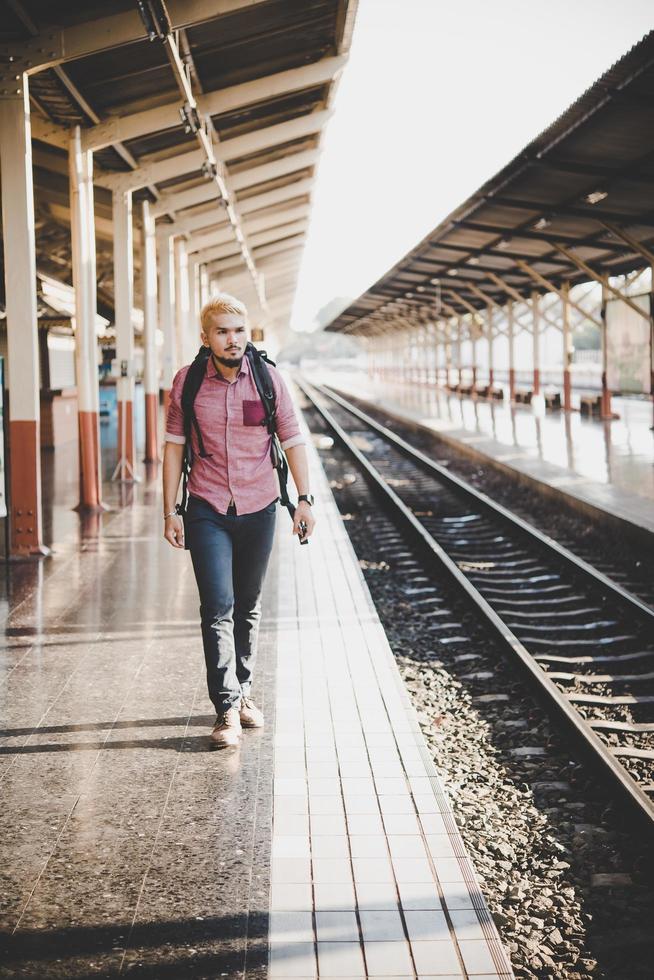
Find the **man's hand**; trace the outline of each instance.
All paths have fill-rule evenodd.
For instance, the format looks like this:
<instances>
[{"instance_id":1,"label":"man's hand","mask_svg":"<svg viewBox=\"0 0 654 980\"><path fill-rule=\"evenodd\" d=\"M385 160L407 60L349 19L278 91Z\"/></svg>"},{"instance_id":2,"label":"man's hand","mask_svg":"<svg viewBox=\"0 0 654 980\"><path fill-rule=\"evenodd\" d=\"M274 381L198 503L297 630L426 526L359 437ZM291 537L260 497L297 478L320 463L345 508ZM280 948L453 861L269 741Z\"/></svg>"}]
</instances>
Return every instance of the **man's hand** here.
<instances>
[{"instance_id":1,"label":"man's hand","mask_svg":"<svg viewBox=\"0 0 654 980\"><path fill-rule=\"evenodd\" d=\"M305 522L307 529L303 537L306 541L311 535L315 525L315 519L312 513L312 508L310 504L305 501L300 501L297 506L295 511L293 525L293 534L300 534L299 522Z\"/></svg>"},{"instance_id":2,"label":"man's hand","mask_svg":"<svg viewBox=\"0 0 654 980\"><path fill-rule=\"evenodd\" d=\"M164 538L175 548L184 548L184 528L182 519L177 515L170 515L165 520Z\"/></svg>"}]
</instances>

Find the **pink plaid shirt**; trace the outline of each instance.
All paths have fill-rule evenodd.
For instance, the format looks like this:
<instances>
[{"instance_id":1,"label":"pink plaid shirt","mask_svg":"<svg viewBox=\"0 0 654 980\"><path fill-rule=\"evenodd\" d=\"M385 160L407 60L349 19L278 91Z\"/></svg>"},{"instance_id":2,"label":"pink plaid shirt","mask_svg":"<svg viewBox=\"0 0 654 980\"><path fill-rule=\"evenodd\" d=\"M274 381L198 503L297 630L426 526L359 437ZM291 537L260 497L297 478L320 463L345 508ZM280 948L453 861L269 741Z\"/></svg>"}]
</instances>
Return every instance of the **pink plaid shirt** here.
<instances>
[{"instance_id":1,"label":"pink plaid shirt","mask_svg":"<svg viewBox=\"0 0 654 980\"><path fill-rule=\"evenodd\" d=\"M188 487L189 493L206 500L217 512L225 514L233 497L238 515L262 510L279 496L278 478L270 459L270 436L262 422L265 418L264 408L256 388L247 357L243 358L240 371L235 381L231 383L225 380L216 369L210 356L207 363L207 370L195 400L195 412L208 458L200 458L196 432L192 432L193 461ZM284 450L304 442L288 389L277 369L269 366L276 397L278 435ZM188 365L177 372L171 389L165 436L166 441L185 444L181 396Z\"/></svg>"}]
</instances>

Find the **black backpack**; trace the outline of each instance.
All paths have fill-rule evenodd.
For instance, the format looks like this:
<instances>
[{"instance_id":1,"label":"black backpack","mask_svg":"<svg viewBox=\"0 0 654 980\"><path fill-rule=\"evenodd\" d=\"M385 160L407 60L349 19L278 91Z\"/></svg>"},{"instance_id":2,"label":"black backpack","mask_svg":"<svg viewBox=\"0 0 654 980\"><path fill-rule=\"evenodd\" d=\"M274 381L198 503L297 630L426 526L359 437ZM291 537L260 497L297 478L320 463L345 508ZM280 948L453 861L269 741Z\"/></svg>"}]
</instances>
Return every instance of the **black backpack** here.
<instances>
[{"instance_id":1,"label":"black backpack","mask_svg":"<svg viewBox=\"0 0 654 980\"><path fill-rule=\"evenodd\" d=\"M288 465L276 431L276 403L274 387L266 364L276 365L264 351L260 351L249 341L245 351L258 393L264 406L265 418L261 424L265 425L271 437L271 461L273 468L277 470L280 488L280 503L287 508L292 519L295 512L295 506L289 499L287 489ZM211 351L205 346L201 346L185 377L181 398L185 439L186 439L182 474L182 501L176 507L178 514L184 519L188 504L187 486L193 459L192 432L195 431L198 443L200 458L208 458L211 454L206 452L202 435L194 409L195 400L205 375Z\"/></svg>"}]
</instances>

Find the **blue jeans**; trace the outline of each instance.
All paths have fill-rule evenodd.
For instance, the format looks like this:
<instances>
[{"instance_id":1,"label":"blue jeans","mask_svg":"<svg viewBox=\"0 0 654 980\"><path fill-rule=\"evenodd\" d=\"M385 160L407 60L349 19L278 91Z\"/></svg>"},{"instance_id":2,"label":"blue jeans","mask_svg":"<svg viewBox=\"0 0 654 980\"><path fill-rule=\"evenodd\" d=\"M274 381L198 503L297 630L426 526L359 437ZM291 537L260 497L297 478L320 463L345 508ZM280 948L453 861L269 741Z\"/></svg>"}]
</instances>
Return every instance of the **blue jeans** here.
<instances>
[{"instance_id":1,"label":"blue jeans","mask_svg":"<svg viewBox=\"0 0 654 980\"><path fill-rule=\"evenodd\" d=\"M185 530L199 592L201 623L209 695L218 714L239 704L241 697L249 695L256 658L258 633L261 614L261 591L272 547L276 516L276 500L260 511L242 515L218 513L213 507L201 498L190 496L185 523Z\"/></svg>"}]
</instances>

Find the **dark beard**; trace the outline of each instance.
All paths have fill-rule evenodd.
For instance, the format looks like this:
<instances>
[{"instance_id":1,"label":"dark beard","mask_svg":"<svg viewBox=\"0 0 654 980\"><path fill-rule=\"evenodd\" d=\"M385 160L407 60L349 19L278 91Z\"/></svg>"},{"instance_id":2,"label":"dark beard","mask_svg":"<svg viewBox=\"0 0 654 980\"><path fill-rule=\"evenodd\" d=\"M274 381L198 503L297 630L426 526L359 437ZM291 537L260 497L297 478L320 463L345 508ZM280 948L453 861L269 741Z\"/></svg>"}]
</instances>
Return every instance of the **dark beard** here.
<instances>
[{"instance_id":1,"label":"dark beard","mask_svg":"<svg viewBox=\"0 0 654 980\"><path fill-rule=\"evenodd\" d=\"M222 365L228 368L235 368L240 366L242 362L243 355L237 358L220 357L214 354L212 355L213 359Z\"/></svg>"}]
</instances>

